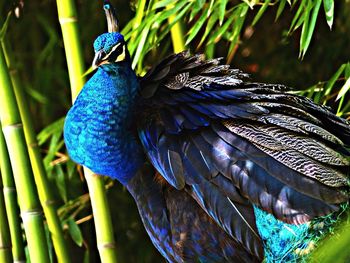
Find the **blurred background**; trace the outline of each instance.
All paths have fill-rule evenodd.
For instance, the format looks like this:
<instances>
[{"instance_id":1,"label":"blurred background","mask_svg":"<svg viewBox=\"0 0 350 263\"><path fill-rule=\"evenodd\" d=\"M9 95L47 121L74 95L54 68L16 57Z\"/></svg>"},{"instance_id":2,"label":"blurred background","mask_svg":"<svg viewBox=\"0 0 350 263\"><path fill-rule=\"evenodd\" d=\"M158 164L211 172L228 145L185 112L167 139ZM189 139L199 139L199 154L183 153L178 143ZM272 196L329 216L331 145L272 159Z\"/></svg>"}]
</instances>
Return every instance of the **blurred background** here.
<instances>
[{"instance_id":1,"label":"blurred background","mask_svg":"<svg viewBox=\"0 0 350 263\"><path fill-rule=\"evenodd\" d=\"M313 11L318 1L212 1L208 0L184 1L136 1L114 0L121 28L128 42L136 71L142 75L161 58L173 52L173 43L177 41L170 33L169 19L173 18L179 21L186 47L193 53L204 53L208 57L222 57L234 67L249 73L251 81L285 84L320 102L325 102L345 118L349 117L350 106L347 93L342 88L350 73L350 0L334 1L334 13L331 24L322 4L315 20L315 28L309 27L313 22ZM9 11L13 11L5 37L13 53L14 67L18 69L19 75L29 103L50 183L54 192L59 214L64 226L66 238L73 253L75 262L99 262L88 192L81 168L77 167L69 158L65 149L62 136L62 129L64 117L71 105L70 87L63 43L57 12L56 2L52 0L12 1L0 0L0 27L4 24ZM106 179L107 194L110 204L118 252L119 262L165 262L152 245L145 231L132 198L120 184ZM92 44L96 37L107 30L101 1L76 0L78 23L86 69L89 69L94 54ZM335 100L342 89L342 103ZM300 39L310 36L310 45ZM334 74L344 65L339 75ZM313 6L309 7L304 2L311 2ZM173 11L169 13L169 3ZM281 2L286 5L281 8Z\"/></svg>"}]
</instances>

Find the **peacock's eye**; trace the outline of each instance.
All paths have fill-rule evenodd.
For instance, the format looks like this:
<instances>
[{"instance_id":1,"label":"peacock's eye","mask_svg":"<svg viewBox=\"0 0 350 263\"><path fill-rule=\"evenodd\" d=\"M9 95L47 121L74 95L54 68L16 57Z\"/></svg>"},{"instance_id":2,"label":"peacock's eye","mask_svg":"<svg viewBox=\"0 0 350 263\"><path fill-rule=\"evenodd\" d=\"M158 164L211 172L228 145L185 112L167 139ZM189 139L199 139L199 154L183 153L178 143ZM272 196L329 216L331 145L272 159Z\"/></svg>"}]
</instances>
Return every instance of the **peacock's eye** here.
<instances>
[{"instance_id":1,"label":"peacock's eye","mask_svg":"<svg viewBox=\"0 0 350 263\"><path fill-rule=\"evenodd\" d=\"M116 62L123 61L125 58L125 47L124 43L118 43L110 49L109 50L107 53L105 49L105 54L102 59L102 60L106 60L110 62Z\"/></svg>"}]
</instances>

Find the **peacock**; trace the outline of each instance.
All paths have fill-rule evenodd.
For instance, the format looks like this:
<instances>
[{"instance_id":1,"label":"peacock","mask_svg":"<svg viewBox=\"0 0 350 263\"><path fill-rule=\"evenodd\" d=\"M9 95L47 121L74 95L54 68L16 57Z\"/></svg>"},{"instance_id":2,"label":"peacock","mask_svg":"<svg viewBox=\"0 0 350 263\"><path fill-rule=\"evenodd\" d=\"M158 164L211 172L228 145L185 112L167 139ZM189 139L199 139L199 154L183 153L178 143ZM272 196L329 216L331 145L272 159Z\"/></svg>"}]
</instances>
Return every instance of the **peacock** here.
<instances>
[{"instance_id":1,"label":"peacock","mask_svg":"<svg viewBox=\"0 0 350 263\"><path fill-rule=\"evenodd\" d=\"M70 157L77 163L87 167L97 174L108 176L124 185L136 202L142 222L153 244L168 262L262 262L265 256L272 261L279 255L273 247L286 247L296 240L290 236L307 234L310 220L338 211L349 199L350 157L350 126L348 122L332 113L328 107L316 104L307 98L290 93L290 89L282 85L247 82L247 74L222 63L220 58L207 60L201 55L194 55L184 52L168 56L141 77L137 76L131 67L130 56L123 35L119 33L114 9L107 0L104 6L110 32L98 36L94 43L95 57L92 64L97 70L84 86L66 117L64 128L65 143ZM271 230L272 225L278 225L280 230L274 237ZM290 252L283 262L293 257ZM294 235L289 235L285 229L290 230Z\"/></svg>"}]
</instances>

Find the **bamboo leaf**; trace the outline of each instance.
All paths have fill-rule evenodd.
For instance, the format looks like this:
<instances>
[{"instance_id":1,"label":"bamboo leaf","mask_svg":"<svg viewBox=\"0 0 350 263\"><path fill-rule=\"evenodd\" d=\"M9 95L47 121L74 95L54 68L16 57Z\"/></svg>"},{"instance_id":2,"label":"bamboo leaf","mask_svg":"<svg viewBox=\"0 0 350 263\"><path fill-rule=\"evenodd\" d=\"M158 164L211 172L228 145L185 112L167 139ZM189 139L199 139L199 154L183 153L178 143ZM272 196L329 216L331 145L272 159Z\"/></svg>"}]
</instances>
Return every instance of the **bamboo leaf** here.
<instances>
[{"instance_id":1,"label":"bamboo leaf","mask_svg":"<svg viewBox=\"0 0 350 263\"><path fill-rule=\"evenodd\" d=\"M141 38L139 42L136 50L135 55L133 59L132 68L135 68L142 54L142 49L143 51L144 47L147 37L150 27L150 26L151 25L147 24L141 34Z\"/></svg>"},{"instance_id":2,"label":"bamboo leaf","mask_svg":"<svg viewBox=\"0 0 350 263\"><path fill-rule=\"evenodd\" d=\"M224 20L225 15L226 7L228 0L222 0L221 2L220 0L219 13L219 22L220 26L221 26Z\"/></svg>"},{"instance_id":3,"label":"bamboo leaf","mask_svg":"<svg viewBox=\"0 0 350 263\"><path fill-rule=\"evenodd\" d=\"M287 0L281 0L279 4L275 19L275 21L278 20L278 19L283 11L287 2Z\"/></svg>"},{"instance_id":4,"label":"bamboo leaf","mask_svg":"<svg viewBox=\"0 0 350 263\"><path fill-rule=\"evenodd\" d=\"M157 2L152 6L152 10L154 10L159 8L163 8L169 5L170 4L175 4L179 1L177 0L162 0Z\"/></svg>"},{"instance_id":5,"label":"bamboo leaf","mask_svg":"<svg viewBox=\"0 0 350 263\"><path fill-rule=\"evenodd\" d=\"M337 96L336 101L343 97L348 92L350 88L350 78L348 78L343 86L340 90Z\"/></svg>"},{"instance_id":6,"label":"bamboo leaf","mask_svg":"<svg viewBox=\"0 0 350 263\"><path fill-rule=\"evenodd\" d=\"M208 44L211 44L213 42L217 43L221 38L223 34L227 31L228 28L236 17L236 15L231 15L226 21L223 25L223 26L218 29L210 38L208 42Z\"/></svg>"},{"instance_id":7,"label":"bamboo leaf","mask_svg":"<svg viewBox=\"0 0 350 263\"><path fill-rule=\"evenodd\" d=\"M304 49L307 37L309 22L309 18L310 10L308 7L303 14L304 18L301 34L300 39L300 48L299 57L301 57Z\"/></svg>"},{"instance_id":8,"label":"bamboo leaf","mask_svg":"<svg viewBox=\"0 0 350 263\"><path fill-rule=\"evenodd\" d=\"M38 141L39 145L41 145L45 142L54 134L61 133L63 129L64 123L64 118L62 117L51 124L45 127L37 136Z\"/></svg>"},{"instance_id":9,"label":"bamboo leaf","mask_svg":"<svg viewBox=\"0 0 350 263\"><path fill-rule=\"evenodd\" d=\"M207 13L207 17L209 17L212 12L212 11L214 4L214 0L211 0L209 6Z\"/></svg>"},{"instance_id":10,"label":"bamboo leaf","mask_svg":"<svg viewBox=\"0 0 350 263\"><path fill-rule=\"evenodd\" d=\"M41 93L36 89L30 88L32 87L27 87L26 91L31 97L37 101L42 104L47 104L49 103L49 99Z\"/></svg>"},{"instance_id":11,"label":"bamboo leaf","mask_svg":"<svg viewBox=\"0 0 350 263\"><path fill-rule=\"evenodd\" d=\"M316 0L316 3L312 11L312 14L311 19L309 23L309 25L307 29L307 32L304 39L303 39L301 47L302 57L304 56L310 44L312 38L316 23L320 7L322 3L322 0Z\"/></svg>"},{"instance_id":12,"label":"bamboo leaf","mask_svg":"<svg viewBox=\"0 0 350 263\"><path fill-rule=\"evenodd\" d=\"M231 56L232 59L231 53L233 52L233 51L238 41L238 39L244 23L248 9L248 6L246 5L241 5L238 11L239 13L239 15L236 21L235 22L231 38L230 40L231 42L229 49L228 56L228 64Z\"/></svg>"},{"instance_id":13,"label":"bamboo leaf","mask_svg":"<svg viewBox=\"0 0 350 263\"><path fill-rule=\"evenodd\" d=\"M259 10L254 19L252 23L252 26L255 26L256 24L260 19L266 10L271 1L272 0L266 0Z\"/></svg>"},{"instance_id":14,"label":"bamboo leaf","mask_svg":"<svg viewBox=\"0 0 350 263\"><path fill-rule=\"evenodd\" d=\"M195 1L194 1L192 9L190 15L189 21L192 21L196 15L197 15L199 11L203 9L203 5L205 4L205 0L197 0Z\"/></svg>"},{"instance_id":15,"label":"bamboo leaf","mask_svg":"<svg viewBox=\"0 0 350 263\"><path fill-rule=\"evenodd\" d=\"M204 33L200 42L198 45L199 48L204 42L207 36L208 36L216 22L218 18L217 13L214 13L209 19L207 24L206 26L205 33Z\"/></svg>"},{"instance_id":16,"label":"bamboo leaf","mask_svg":"<svg viewBox=\"0 0 350 263\"><path fill-rule=\"evenodd\" d=\"M57 173L57 174L55 177L56 184L60 195L64 202L66 203L68 200L67 190L66 179L65 173L64 173L62 168L61 165L57 165L56 164L55 169Z\"/></svg>"},{"instance_id":17,"label":"bamboo leaf","mask_svg":"<svg viewBox=\"0 0 350 263\"><path fill-rule=\"evenodd\" d=\"M302 15L302 11L304 10L306 4L306 0L302 0L296 13L294 17L290 26L289 33L292 31L296 30L299 27L295 25L298 23L296 22L300 21L300 16ZM305 16L305 13L304 14Z\"/></svg>"},{"instance_id":18,"label":"bamboo leaf","mask_svg":"<svg viewBox=\"0 0 350 263\"><path fill-rule=\"evenodd\" d=\"M327 23L330 28L331 30L332 28L334 17L334 0L323 0L323 2L325 13Z\"/></svg>"},{"instance_id":19,"label":"bamboo leaf","mask_svg":"<svg viewBox=\"0 0 350 263\"><path fill-rule=\"evenodd\" d=\"M343 65L339 67L339 68L334 75L330 78L325 87L325 91L324 95L327 96L330 94L335 83L343 72L344 70L346 65L344 63Z\"/></svg>"},{"instance_id":20,"label":"bamboo leaf","mask_svg":"<svg viewBox=\"0 0 350 263\"><path fill-rule=\"evenodd\" d=\"M81 247L83 243L83 239L81 231L79 227L76 223L72 218L69 218L67 222L68 226L68 230L73 240L77 245Z\"/></svg>"},{"instance_id":21,"label":"bamboo leaf","mask_svg":"<svg viewBox=\"0 0 350 263\"><path fill-rule=\"evenodd\" d=\"M186 41L185 45L188 45L194 38L198 33L206 21L207 17L207 13L206 10L203 10L203 12L200 18L196 22L194 27L190 30L189 35Z\"/></svg>"},{"instance_id":22,"label":"bamboo leaf","mask_svg":"<svg viewBox=\"0 0 350 263\"><path fill-rule=\"evenodd\" d=\"M249 8L254 9L252 8L256 5L257 1L253 0L241 0L249 6Z\"/></svg>"},{"instance_id":23,"label":"bamboo leaf","mask_svg":"<svg viewBox=\"0 0 350 263\"><path fill-rule=\"evenodd\" d=\"M5 37L9 23L12 12L9 12L7 15L6 19L3 25L0 30L0 40L1 40Z\"/></svg>"},{"instance_id":24,"label":"bamboo leaf","mask_svg":"<svg viewBox=\"0 0 350 263\"><path fill-rule=\"evenodd\" d=\"M170 32L172 26L182 18L187 11L192 5L190 3L185 7L181 10L181 11L167 27L161 34L157 39L157 43L158 43L164 39L166 35Z\"/></svg>"},{"instance_id":25,"label":"bamboo leaf","mask_svg":"<svg viewBox=\"0 0 350 263\"><path fill-rule=\"evenodd\" d=\"M184 6L185 5L187 4L187 0L182 0L184 1L179 1L179 3L173 8L172 8L160 13L159 17L156 18L158 19L153 19L153 23L156 22L160 23L159 24L170 17L171 16L175 14L181 10Z\"/></svg>"},{"instance_id":26,"label":"bamboo leaf","mask_svg":"<svg viewBox=\"0 0 350 263\"><path fill-rule=\"evenodd\" d=\"M346 79L350 78L350 62L348 62L347 64L346 62L345 73L345 77Z\"/></svg>"}]
</instances>

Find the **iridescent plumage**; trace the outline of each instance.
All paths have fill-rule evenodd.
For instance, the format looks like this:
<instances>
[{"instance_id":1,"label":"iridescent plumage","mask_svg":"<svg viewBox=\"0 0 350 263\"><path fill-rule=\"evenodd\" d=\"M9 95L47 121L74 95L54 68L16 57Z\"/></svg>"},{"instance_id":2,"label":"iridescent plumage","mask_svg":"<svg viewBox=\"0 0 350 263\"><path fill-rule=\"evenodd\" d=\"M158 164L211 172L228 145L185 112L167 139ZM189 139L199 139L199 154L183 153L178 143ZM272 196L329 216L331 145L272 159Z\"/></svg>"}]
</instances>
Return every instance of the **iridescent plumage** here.
<instances>
[{"instance_id":1,"label":"iridescent plumage","mask_svg":"<svg viewBox=\"0 0 350 263\"><path fill-rule=\"evenodd\" d=\"M72 159L99 174L106 175L118 180L125 185L136 201L141 217L154 245L169 262L259 262L264 258L263 244L258 230L253 206L272 214L278 219L286 223L301 224L338 210L340 204L349 200L350 140L350 127L347 122L331 113L328 108L317 105L305 98L290 94L285 86L243 82L244 74L225 65L221 65L219 59L205 60L201 55L191 56L185 52L169 56L141 78L137 78L132 70L123 38L119 33L102 34L94 43L96 55L94 63L99 68L92 78L87 82L67 116L65 127L65 139L68 151Z\"/></svg>"}]
</instances>

